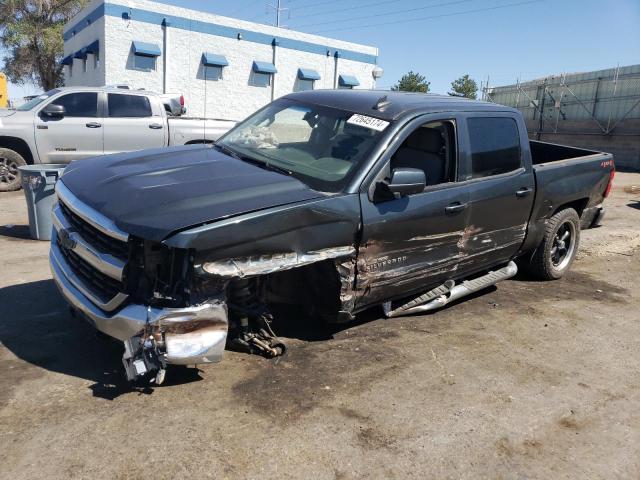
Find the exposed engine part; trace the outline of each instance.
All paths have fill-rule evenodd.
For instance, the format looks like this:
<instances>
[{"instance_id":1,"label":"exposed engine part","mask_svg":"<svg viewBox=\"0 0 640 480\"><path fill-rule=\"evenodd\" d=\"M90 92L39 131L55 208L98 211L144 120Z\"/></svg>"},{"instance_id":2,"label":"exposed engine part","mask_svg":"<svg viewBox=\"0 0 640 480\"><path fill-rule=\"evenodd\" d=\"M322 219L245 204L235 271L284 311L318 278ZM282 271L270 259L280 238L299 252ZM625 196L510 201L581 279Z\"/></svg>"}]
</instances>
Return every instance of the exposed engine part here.
<instances>
[{"instance_id":1,"label":"exposed engine part","mask_svg":"<svg viewBox=\"0 0 640 480\"><path fill-rule=\"evenodd\" d=\"M384 313L387 318L416 313L424 312L434 310L440 308L453 301L481 290L502 281L515 276L518 270L515 262L511 261L504 267L495 271L491 271L480 277L470 280L466 280L459 284L454 286L452 282L448 282L424 294L397 308L392 309L392 302L387 302L383 304ZM422 300L420 304L417 304L418 300Z\"/></svg>"},{"instance_id":2,"label":"exposed engine part","mask_svg":"<svg viewBox=\"0 0 640 480\"><path fill-rule=\"evenodd\" d=\"M142 334L144 335L135 336L124 341L125 352L122 359L126 375L128 381L132 382L142 378L149 378L150 383L162 384L165 377L167 363L162 348L161 336Z\"/></svg>"},{"instance_id":3,"label":"exposed engine part","mask_svg":"<svg viewBox=\"0 0 640 480\"><path fill-rule=\"evenodd\" d=\"M273 316L266 307L259 300L255 291L256 283L245 278L231 281L228 307L231 313L228 345L232 349L253 354L258 354L271 358L284 354L286 350L286 346L274 333L271 326Z\"/></svg>"}]
</instances>

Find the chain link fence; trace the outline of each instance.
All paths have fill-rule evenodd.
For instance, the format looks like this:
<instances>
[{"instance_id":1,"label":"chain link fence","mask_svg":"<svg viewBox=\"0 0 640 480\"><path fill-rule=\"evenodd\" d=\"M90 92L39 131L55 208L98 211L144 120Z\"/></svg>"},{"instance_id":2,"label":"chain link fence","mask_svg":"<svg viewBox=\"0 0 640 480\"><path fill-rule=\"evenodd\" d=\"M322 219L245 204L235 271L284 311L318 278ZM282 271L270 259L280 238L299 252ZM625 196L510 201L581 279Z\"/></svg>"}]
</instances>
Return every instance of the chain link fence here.
<instances>
[{"instance_id":1,"label":"chain link fence","mask_svg":"<svg viewBox=\"0 0 640 480\"><path fill-rule=\"evenodd\" d=\"M482 95L484 100L518 108L524 116L530 136L538 139L560 143L559 138L563 136L571 137L573 145L597 148L603 146L614 152L619 163L640 169L640 64L585 73L565 74L498 87L483 86Z\"/></svg>"}]
</instances>

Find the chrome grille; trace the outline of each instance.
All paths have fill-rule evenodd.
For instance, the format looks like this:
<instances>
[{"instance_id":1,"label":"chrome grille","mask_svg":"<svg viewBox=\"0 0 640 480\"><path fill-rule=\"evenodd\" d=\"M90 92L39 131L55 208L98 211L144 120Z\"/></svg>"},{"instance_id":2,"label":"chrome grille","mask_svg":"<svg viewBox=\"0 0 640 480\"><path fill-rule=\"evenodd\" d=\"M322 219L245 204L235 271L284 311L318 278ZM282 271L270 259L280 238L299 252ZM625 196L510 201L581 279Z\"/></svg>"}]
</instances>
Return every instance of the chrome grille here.
<instances>
[{"instance_id":1,"label":"chrome grille","mask_svg":"<svg viewBox=\"0 0 640 480\"><path fill-rule=\"evenodd\" d=\"M60 202L60 207L64 215L74 230L78 232L85 240L99 250L109 253L117 257L126 259L129 254L129 247L127 243L116 239L105 234L80 218L80 217L71 211L64 203Z\"/></svg>"},{"instance_id":2,"label":"chrome grille","mask_svg":"<svg viewBox=\"0 0 640 480\"><path fill-rule=\"evenodd\" d=\"M53 212L54 237L51 248L55 257L66 264L68 272L67 277L93 304L106 311L112 311L121 305L128 297L125 281L127 263L129 256L128 234L118 229L109 219L77 199L62 182L58 182L56 189L59 201Z\"/></svg>"}]
</instances>

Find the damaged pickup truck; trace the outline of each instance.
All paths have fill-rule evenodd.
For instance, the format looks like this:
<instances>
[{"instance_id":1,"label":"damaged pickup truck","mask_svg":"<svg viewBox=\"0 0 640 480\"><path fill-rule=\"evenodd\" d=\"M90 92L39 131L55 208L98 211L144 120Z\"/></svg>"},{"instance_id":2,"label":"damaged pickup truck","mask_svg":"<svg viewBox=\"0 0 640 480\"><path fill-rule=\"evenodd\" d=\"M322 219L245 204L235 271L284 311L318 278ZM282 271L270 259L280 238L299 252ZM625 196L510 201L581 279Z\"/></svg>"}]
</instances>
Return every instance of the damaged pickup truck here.
<instances>
[{"instance_id":1,"label":"damaged pickup truck","mask_svg":"<svg viewBox=\"0 0 640 480\"><path fill-rule=\"evenodd\" d=\"M50 261L55 283L74 310L101 331L125 343L123 361L129 380L143 377L161 383L167 364L197 364L220 361L226 347L273 357L285 351L272 329L273 312L283 305L301 306L300 322L319 317L332 322L350 321L356 312L379 305L387 317L429 311L516 274L516 261L544 280L558 279L568 270L578 249L580 230L598 224L603 216L602 202L611 188L614 170L612 155L529 140L519 111L494 104L434 95L347 90L301 92L278 99L236 126L212 146L197 145L104 156L72 163L58 183Z\"/></svg>"}]
</instances>

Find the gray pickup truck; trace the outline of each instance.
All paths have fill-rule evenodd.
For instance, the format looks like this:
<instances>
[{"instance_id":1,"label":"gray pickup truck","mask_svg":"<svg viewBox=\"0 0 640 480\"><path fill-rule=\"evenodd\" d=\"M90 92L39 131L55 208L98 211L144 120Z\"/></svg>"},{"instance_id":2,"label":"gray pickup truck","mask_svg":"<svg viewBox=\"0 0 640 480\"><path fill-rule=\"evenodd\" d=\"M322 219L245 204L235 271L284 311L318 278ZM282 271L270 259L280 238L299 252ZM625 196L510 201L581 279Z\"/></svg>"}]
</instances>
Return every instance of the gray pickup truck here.
<instances>
[{"instance_id":1,"label":"gray pickup truck","mask_svg":"<svg viewBox=\"0 0 640 480\"><path fill-rule=\"evenodd\" d=\"M139 90L125 90L110 88L73 87L55 89L38 96L14 110L5 110L0 113L0 192L14 190L20 188L19 166L35 163L59 164L99 155L167 146L213 142L234 125L235 121L183 117L171 102L159 95Z\"/></svg>"},{"instance_id":2,"label":"gray pickup truck","mask_svg":"<svg viewBox=\"0 0 640 480\"><path fill-rule=\"evenodd\" d=\"M54 281L74 310L101 331L125 343L124 366L130 380L142 376L161 382L167 364L195 364L219 361L226 347L269 356L280 355L285 347L275 335L278 311L299 311L299 323L313 318L333 322L351 321L357 312L378 305L388 317L435 309L515 275L518 263L542 279L558 279L568 270L578 249L580 230L600 223L603 201L611 187L615 167L610 154L530 141L518 110L489 103L433 95L367 91L311 91L288 95L261 109L210 146L190 146L101 157L70 164L58 184L50 258Z\"/></svg>"}]
</instances>

